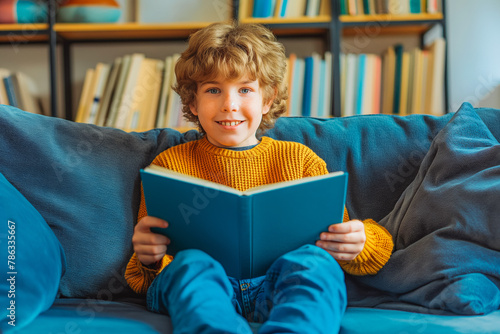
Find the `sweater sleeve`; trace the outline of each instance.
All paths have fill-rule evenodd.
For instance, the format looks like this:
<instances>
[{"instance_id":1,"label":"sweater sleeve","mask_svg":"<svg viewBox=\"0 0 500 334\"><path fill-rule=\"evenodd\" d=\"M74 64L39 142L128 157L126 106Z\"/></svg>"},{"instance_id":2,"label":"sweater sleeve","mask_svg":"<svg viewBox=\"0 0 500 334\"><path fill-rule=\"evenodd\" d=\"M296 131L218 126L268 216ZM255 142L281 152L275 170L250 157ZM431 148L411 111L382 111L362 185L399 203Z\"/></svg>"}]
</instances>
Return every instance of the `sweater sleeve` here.
<instances>
[{"instance_id":1,"label":"sweater sleeve","mask_svg":"<svg viewBox=\"0 0 500 334\"><path fill-rule=\"evenodd\" d=\"M365 245L362 251L354 260L348 261L338 261L341 266L348 274L360 276L365 275L375 275L386 264L390 257L394 246L392 237L386 229L371 219L363 220L366 237ZM344 210L344 222L349 221L350 219L347 210Z\"/></svg>"},{"instance_id":2,"label":"sweater sleeve","mask_svg":"<svg viewBox=\"0 0 500 334\"><path fill-rule=\"evenodd\" d=\"M172 261L173 257L169 255L165 255L161 260L151 266L146 266L142 264L135 253L134 253L127 265L125 273L125 278L128 284L136 293L145 294L147 290L156 276ZM143 189L141 184L141 198L137 221L147 215ZM157 165L156 160L153 163Z\"/></svg>"},{"instance_id":3,"label":"sweater sleeve","mask_svg":"<svg viewBox=\"0 0 500 334\"><path fill-rule=\"evenodd\" d=\"M157 275L171 262L173 258L169 255L165 255L162 260L156 263L152 268L144 265L140 262L135 253L134 253L129 262L127 266L125 274L125 278L129 286L137 293L142 294L146 294L149 287Z\"/></svg>"}]
</instances>

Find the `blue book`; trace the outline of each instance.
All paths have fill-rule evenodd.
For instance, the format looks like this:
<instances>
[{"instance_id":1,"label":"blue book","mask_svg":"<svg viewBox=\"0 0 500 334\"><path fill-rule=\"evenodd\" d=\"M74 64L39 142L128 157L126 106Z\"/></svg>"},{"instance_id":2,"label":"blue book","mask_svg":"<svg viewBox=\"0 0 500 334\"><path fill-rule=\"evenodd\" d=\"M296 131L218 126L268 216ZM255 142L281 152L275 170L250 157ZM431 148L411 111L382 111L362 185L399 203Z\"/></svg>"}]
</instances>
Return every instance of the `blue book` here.
<instances>
[{"instance_id":1,"label":"blue book","mask_svg":"<svg viewBox=\"0 0 500 334\"><path fill-rule=\"evenodd\" d=\"M358 115L363 113L362 106L363 108L363 102L362 104L363 99L364 89L365 82L364 81L365 76L366 58L366 54L360 54L358 57L358 71L357 88L356 109L355 114L359 114Z\"/></svg>"},{"instance_id":2,"label":"blue book","mask_svg":"<svg viewBox=\"0 0 500 334\"><path fill-rule=\"evenodd\" d=\"M285 17L286 13L286 9L288 4L288 0L282 0L281 6L281 10L279 14L280 17Z\"/></svg>"},{"instance_id":3,"label":"blue book","mask_svg":"<svg viewBox=\"0 0 500 334\"><path fill-rule=\"evenodd\" d=\"M11 75L8 76L3 78L4 84L8 99L9 105L17 108L19 105L17 99L13 80Z\"/></svg>"},{"instance_id":4,"label":"blue book","mask_svg":"<svg viewBox=\"0 0 500 334\"><path fill-rule=\"evenodd\" d=\"M325 90L327 86L326 79L326 62L324 59L320 60L320 69L319 74L320 72L319 85L319 90L318 107L318 111L317 116L320 117L325 117L329 116L325 113L325 94L327 94ZM330 94L330 92L327 93Z\"/></svg>"},{"instance_id":5,"label":"blue book","mask_svg":"<svg viewBox=\"0 0 500 334\"><path fill-rule=\"evenodd\" d=\"M319 238L320 233L326 231L329 225L342 222L347 188L347 173L339 172L291 181L275 183L255 188L242 192L230 187L172 171L162 167L152 165L140 171L148 215L166 220L170 226L166 228L153 228L152 231L166 235L171 241L167 249L167 254L174 255L183 249L200 249L222 264L228 276L240 279L262 276L274 261L282 255L306 244L314 244Z\"/></svg>"},{"instance_id":6,"label":"blue book","mask_svg":"<svg viewBox=\"0 0 500 334\"><path fill-rule=\"evenodd\" d=\"M400 112L401 84L402 62L403 51L404 51L403 45L399 44L394 46L396 60L395 63L395 70L394 85L393 108L393 114L399 114Z\"/></svg>"},{"instance_id":7,"label":"blue book","mask_svg":"<svg viewBox=\"0 0 500 334\"><path fill-rule=\"evenodd\" d=\"M311 109L312 89L313 85L314 67L314 61L313 57L306 57L305 60L304 86L302 106L302 116L311 116Z\"/></svg>"},{"instance_id":8,"label":"blue book","mask_svg":"<svg viewBox=\"0 0 500 334\"><path fill-rule=\"evenodd\" d=\"M272 17L274 12L275 4L275 0L254 0L253 8L252 17L261 18L265 18Z\"/></svg>"},{"instance_id":9,"label":"blue book","mask_svg":"<svg viewBox=\"0 0 500 334\"><path fill-rule=\"evenodd\" d=\"M410 13L415 14L421 13L421 0L410 0Z\"/></svg>"}]
</instances>

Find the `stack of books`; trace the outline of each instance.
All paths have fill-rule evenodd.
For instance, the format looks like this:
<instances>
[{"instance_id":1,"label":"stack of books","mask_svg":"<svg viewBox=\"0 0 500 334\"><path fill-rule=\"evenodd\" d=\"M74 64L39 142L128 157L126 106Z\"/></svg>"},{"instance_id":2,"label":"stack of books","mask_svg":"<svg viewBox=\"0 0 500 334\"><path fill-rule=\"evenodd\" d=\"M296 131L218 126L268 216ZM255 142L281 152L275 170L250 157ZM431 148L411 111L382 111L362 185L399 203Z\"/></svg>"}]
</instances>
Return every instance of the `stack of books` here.
<instances>
[{"instance_id":1,"label":"stack of books","mask_svg":"<svg viewBox=\"0 0 500 334\"><path fill-rule=\"evenodd\" d=\"M176 54L167 57L163 60L147 58L142 52L116 58L114 62L110 64L100 62L93 68L87 69L75 121L118 128L128 131L142 131L154 128L170 128L185 129L195 127L183 118L181 101L179 96L172 88L175 84L174 66L180 55ZM330 52L326 52L323 58L317 52L306 58L300 58L292 53L288 59L288 71L286 76L289 92L288 109L287 116L306 116L327 117L331 115L332 63L332 56Z\"/></svg>"},{"instance_id":2,"label":"stack of books","mask_svg":"<svg viewBox=\"0 0 500 334\"><path fill-rule=\"evenodd\" d=\"M442 12L442 0L340 0L340 5L341 15L369 15L390 14L395 15L418 14L424 13L433 14Z\"/></svg>"},{"instance_id":3,"label":"stack of books","mask_svg":"<svg viewBox=\"0 0 500 334\"><path fill-rule=\"evenodd\" d=\"M371 54L341 54L340 58L341 76L341 116L347 116L362 114L382 113L399 115L418 114L428 114L441 115L445 113L444 96L445 39L438 37L427 49L422 50L418 48L406 51L402 45L391 46L382 56Z\"/></svg>"},{"instance_id":4,"label":"stack of books","mask_svg":"<svg viewBox=\"0 0 500 334\"><path fill-rule=\"evenodd\" d=\"M300 116L327 117L331 117L332 75L332 62L333 60L332 53L327 51L322 58L321 54L315 53L305 58L299 58L293 52L288 58L288 72L287 74L289 98L287 102L287 116Z\"/></svg>"},{"instance_id":5,"label":"stack of books","mask_svg":"<svg viewBox=\"0 0 500 334\"><path fill-rule=\"evenodd\" d=\"M274 17L278 18L307 17L315 17L320 15L321 1L331 1L329 0L254 0L253 3L252 17L257 18L269 18Z\"/></svg>"},{"instance_id":6,"label":"stack of books","mask_svg":"<svg viewBox=\"0 0 500 334\"><path fill-rule=\"evenodd\" d=\"M143 53L135 53L116 58L112 64L98 63L95 68L90 68L86 72L76 118L77 122L91 123L96 125L113 127L131 131L141 131L159 127L184 128L192 126L182 118L180 97L172 88L175 84L174 65L180 55L176 54L167 57L163 60L148 58Z\"/></svg>"},{"instance_id":7,"label":"stack of books","mask_svg":"<svg viewBox=\"0 0 500 334\"><path fill-rule=\"evenodd\" d=\"M45 114L44 110L37 95L37 88L34 80L26 74L22 72L12 72L7 69L0 68L0 104L9 105L32 113L41 114Z\"/></svg>"}]
</instances>

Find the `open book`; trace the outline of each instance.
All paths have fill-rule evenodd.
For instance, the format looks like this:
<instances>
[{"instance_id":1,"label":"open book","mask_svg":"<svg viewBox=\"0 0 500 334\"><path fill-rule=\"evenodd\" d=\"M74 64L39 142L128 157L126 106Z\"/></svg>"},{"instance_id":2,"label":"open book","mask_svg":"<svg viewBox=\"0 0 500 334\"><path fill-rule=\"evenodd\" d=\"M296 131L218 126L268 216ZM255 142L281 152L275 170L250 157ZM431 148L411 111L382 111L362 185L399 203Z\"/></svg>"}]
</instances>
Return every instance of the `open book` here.
<instances>
[{"instance_id":1,"label":"open book","mask_svg":"<svg viewBox=\"0 0 500 334\"><path fill-rule=\"evenodd\" d=\"M156 233L160 233L169 237L171 242L166 253L173 255L184 249L198 249L205 252L221 263L229 276L239 279L264 275L269 266L280 256L305 244L314 244L321 232L327 231L329 225L342 222L347 188L347 173L341 172L260 186L242 192L230 187L176 172L152 164L141 171L145 199L148 215L160 218L169 222L169 227L164 229L158 228L151 229Z\"/></svg>"}]
</instances>

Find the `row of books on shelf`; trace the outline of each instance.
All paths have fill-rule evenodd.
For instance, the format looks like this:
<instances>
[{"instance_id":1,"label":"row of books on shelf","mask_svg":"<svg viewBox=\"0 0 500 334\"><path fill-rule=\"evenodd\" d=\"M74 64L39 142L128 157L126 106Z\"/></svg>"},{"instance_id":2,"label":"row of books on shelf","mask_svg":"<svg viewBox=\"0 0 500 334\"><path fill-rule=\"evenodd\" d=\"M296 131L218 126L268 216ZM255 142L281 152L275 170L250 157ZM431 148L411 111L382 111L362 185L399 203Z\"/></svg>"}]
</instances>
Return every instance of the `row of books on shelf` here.
<instances>
[{"instance_id":1,"label":"row of books on shelf","mask_svg":"<svg viewBox=\"0 0 500 334\"><path fill-rule=\"evenodd\" d=\"M172 88L175 84L174 66L180 54L175 54L167 57L163 60L149 58L140 52L116 58L114 62L110 64L100 62L93 68L87 69L79 102L76 121L81 122L124 129L129 131L134 130L139 131L157 127L184 128L193 127L182 117L180 97ZM331 106L332 57L330 52L326 52L323 58L317 53L305 58L300 58L292 53L288 59L288 69L287 77L289 90L288 111L288 116L307 116L328 117L331 113Z\"/></svg>"},{"instance_id":2,"label":"row of books on shelf","mask_svg":"<svg viewBox=\"0 0 500 334\"><path fill-rule=\"evenodd\" d=\"M323 1L325 6L330 0L253 0L252 17L257 18L269 18L273 17L278 18L303 17L303 16L312 17L319 16L322 4Z\"/></svg>"},{"instance_id":3,"label":"row of books on shelf","mask_svg":"<svg viewBox=\"0 0 500 334\"><path fill-rule=\"evenodd\" d=\"M0 104L9 105L34 113L41 114L45 114L44 110L37 95L37 90L35 81L25 73L21 72L12 72L9 70L4 68L0 68Z\"/></svg>"},{"instance_id":4,"label":"row of books on shelf","mask_svg":"<svg viewBox=\"0 0 500 334\"><path fill-rule=\"evenodd\" d=\"M93 68L89 68L86 72L75 121L130 130L143 130L158 127L190 127L182 117L180 98L172 88L175 83L174 68L175 63L180 55L176 54L167 57L163 60L148 58L142 53L135 53L116 58L112 64L100 62Z\"/></svg>"},{"instance_id":5,"label":"row of books on shelf","mask_svg":"<svg viewBox=\"0 0 500 334\"><path fill-rule=\"evenodd\" d=\"M433 14L442 12L442 0L340 0L340 11L341 15L368 15L389 14L398 15L413 14L428 13Z\"/></svg>"},{"instance_id":6,"label":"row of books on shelf","mask_svg":"<svg viewBox=\"0 0 500 334\"><path fill-rule=\"evenodd\" d=\"M345 116L380 113L402 115L415 114L427 114L442 115L445 111L444 93L445 57L445 42L443 38L438 38L426 49L415 48L411 50L405 50L402 45L391 46L383 55L367 54L342 54L340 59L341 77L341 115Z\"/></svg>"}]
</instances>

